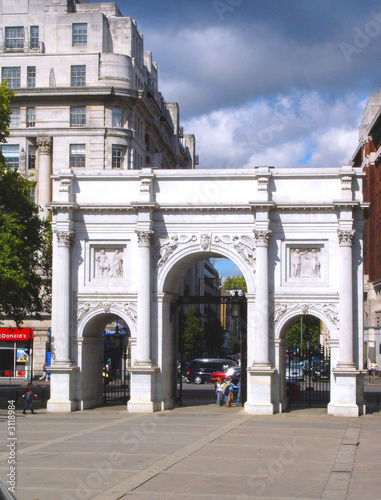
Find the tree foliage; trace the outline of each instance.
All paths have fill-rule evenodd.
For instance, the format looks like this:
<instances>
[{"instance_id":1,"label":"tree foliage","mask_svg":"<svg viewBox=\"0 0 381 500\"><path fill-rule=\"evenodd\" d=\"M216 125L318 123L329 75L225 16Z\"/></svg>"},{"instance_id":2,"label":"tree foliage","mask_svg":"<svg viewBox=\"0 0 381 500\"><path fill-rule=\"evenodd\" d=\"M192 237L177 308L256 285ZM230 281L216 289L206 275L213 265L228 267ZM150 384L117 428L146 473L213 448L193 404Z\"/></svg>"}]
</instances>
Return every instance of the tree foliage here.
<instances>
[{"instance_id":1,"label":"tree foliage","mask_svg":"<svg viewBox=\"0 0 381 500\"><path fill-rule=\"evenodd\" d=\"M204 332L202 327L201 320L196 314L193 308L191 308L187 317L186 317L184 330L183 341L184 350L187 355L193 354L201 348L204 336Z\"/></svg>"},{"instance_id":2,"label":"tree foliage","mask_svg":"<svg viewBox=\"0 0 381 500\"><path fill-rule=\"evenodd\" d=\"M40 313L49 310L51 266L51 235L50 224L46 221L39 218L39 208L30 198L30 191L33 183L24 177L17 171L7 165L4 158L0 152L0 322L6 317L15 321L18 326L27 315L33 315L38 318ZM0 141L4 143L8 134L8 127L10 119L9 104L12 94L7 86L3 82L0 86Z\"/></svg>"},{"instance_id":3,"label":"tree foliage","mask_svg":"<svg viewBox=\"0 0 381 500\"><path fill-rule=\"evenodd\" d=\"M301 348L303 352L305 349L305 336L308 331L311 336L311 349L314 350L318 346L320 330L320 320L314 316L309 315L303 316L303 320L301 322L301 318L296 319L291 325L288 330L286 336L287 343L286 348L289 352L293 352L294 350ZM302 343L301 340L301 332L302 334Z\"/></svg>"},{"instance_id":4,"label":"tree foliage","mask_svg":"<svg viewBox=\"0 0 381 500\"><path fill-rule=\"evenodd\" d=\"M245 294L247 291L247 287L245 279L243 276L234 276L230 277L230 276L225 279L225 280L223 285L226 290L235 290L242 289Z\"/></svg>"}]
</instances>

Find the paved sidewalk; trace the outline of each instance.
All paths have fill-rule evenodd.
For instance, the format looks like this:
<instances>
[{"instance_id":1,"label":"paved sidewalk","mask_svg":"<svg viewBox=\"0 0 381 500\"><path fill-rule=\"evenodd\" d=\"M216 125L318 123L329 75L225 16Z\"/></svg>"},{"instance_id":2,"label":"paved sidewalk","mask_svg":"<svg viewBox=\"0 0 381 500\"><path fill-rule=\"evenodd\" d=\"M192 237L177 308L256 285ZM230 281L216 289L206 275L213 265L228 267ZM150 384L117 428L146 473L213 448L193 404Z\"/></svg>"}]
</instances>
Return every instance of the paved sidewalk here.
<instances>
[{"instance_id":1,"label":"paved sidewalk","mask_svg":"<svg viewBox=\"0 0 381 500\"><path fill-rule=\"evenodd\" d=\"M153 414L128 414L123 407L112 407L65 414L49 414L43 409L37 410L37 415L24 415L18 409L16 420L16 499L21 500L84 500L88 499L113 500L122 498L151 499L229 499L244 500L264 498L281 499L379 499L381 488L381 412L376 411L358 419L338 418L327 415L324 409L297 410L268 417L247 415L240 407L218 408L214 403L201 406L190 406ZM0 431L2 436L0 450L0 476L4 483L10 470L6 411L0 409Z\"/></svg>"}]
</instances>

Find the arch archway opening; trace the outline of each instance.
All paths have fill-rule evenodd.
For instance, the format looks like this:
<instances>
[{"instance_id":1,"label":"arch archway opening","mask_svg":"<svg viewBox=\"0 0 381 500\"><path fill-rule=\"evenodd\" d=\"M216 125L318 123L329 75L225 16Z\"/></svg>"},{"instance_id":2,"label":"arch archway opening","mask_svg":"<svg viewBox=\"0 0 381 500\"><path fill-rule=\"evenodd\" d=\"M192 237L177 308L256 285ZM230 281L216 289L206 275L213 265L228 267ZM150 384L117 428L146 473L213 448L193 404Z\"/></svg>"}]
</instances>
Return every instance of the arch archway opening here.
<instances>
[{"instance_id":1,"label":"arch archway opening","mask_svg":"<svg viewBox=\"0 0 381 500\"><path fill-rule=\"evenodd\" d=\"M247 319L245 294L247 290L246 281L237 265L229 259L217 254L200 252L183 259L171 269L165 282L165 290L175 295L171 305L172 330L163 326L163 335L167 335L170 330L177 348L170 364L176 368L176 399L179 404L186 405L213 404L216 400L214 388L215 379L211 377L213 372L225 372L230 367L242 365L242 372L246 363L246 355ZM234 382L237 387L241 375L240 371L234 370ZM238 307L233 311L234 296L238 296ZM194 361L202 359L202 363ZM210 366L202 366L206 363ZM237 388L234 393L238 393Z\"/></svg>"},{"instance_id":2,"label":"arch archway opening","mask_svg":"<svg viewBox=\"0 0 381 500\"><path fill-rule=\"evenodd\" d=\"M283 404L283 408L306 407L326 407L330 399L330 380L331 376L330 361L329 336L327 327L322 320L315 316L309 315L300 315L289 319L283 327L281 334L280 367L281 391Z\"/></svg>"},{"instance_id":3,"label":"arch archway opening","mask_svg":"<svg viewBox=\"0 0 381 500\"><path fill-rule=\"evenodd\" d=\"M129 398L129 386L130 378L128 370L131 358L131 349L130 342L131 336L129 327L122 317L116 314L108 313L102 313L94 316L85 324L79 343L80 376L79 393L80 408L84 409L107 404L125 404Z\"/></svg>"}]
</instances>

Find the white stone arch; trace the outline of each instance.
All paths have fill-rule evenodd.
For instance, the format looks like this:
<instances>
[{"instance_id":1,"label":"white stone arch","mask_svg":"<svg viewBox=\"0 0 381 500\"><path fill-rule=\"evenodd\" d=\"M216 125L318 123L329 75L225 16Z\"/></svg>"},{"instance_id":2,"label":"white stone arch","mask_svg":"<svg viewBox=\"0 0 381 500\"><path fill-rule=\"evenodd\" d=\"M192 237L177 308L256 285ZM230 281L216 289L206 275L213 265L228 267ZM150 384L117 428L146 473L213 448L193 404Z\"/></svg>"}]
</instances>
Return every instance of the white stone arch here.
<instances>
[{"instance_id":1,"label":"white stone arch","mask_svg":"<svg viewBox=\"0 0 381 500\"><path fill-rule=\"evenodd\" d=\"M329 318L324 312L324 304L305 303L301 304L286 304L290 310L286 310L277 321L277 314L275 313L273 318L274 324L274 363L277 375L274 379L273 394L274 400L279 402L279 407L276 411L281 411L287 407L288 403L286 393L286 383L285 379L286 367L286 334L290 325L298 318L308 316L313 316L321 320L327 326L329 333L329 342L330 348L336 346L338 335L338 317L336 323ZM282 306L286 303L276 303L274 310L282 311ZM331 371L334 365L333 361L334 355L331 351ZM332 384L329 389L332 390Z\"/></svg>"},{"instance_id":2,"label":"white stone arch","mask_svg":"<svg viewBox=\"0 0 381 500\"><path fill-rule=\"evenodd\" d=\"M157 316L158 320L157 329L157 345L162 347L157 352L158 363L161 369L157 376L160 393L155 394L162 410L173 406L176 389L176 358L177 350L176 325L171 320L171 303L177 299L179 286L181 279L190 267L201 260L213 257L220 257L229 259L236 264L244 276L248 290L247 299L248 317L254 316L248 312L254 308L255 267L250 267L233 247L233 245L222 244L218 242L211 243L209 250L202 250L199 243L193 241L176 249L169 257L162 267L157 270ZM254 328L248 325L248 333L247 338L248 346L252 343L250 338L253 334Z\"/></svg>"},{"instance_id":3,"label":"white stone arch","mask_svg":"<svg viewBox=\"0 0 381 500\"><path fill-rule=\"evenodd\" d=\"M314 316L321 320L328 328L330 337L330 339L337 339L338 333L338 325L334 324L321 310L316 309L313 305L309 305L308 309L305 314L300 306L295 307L291 310L284 313L280 319L274 324L274 336L275 340L283 340L287 331L287 328L293 321L301 316L308 316L306 315Z\"/></svg>"},{"instance_id":4,"label":"white stone arch","mask_svg":"<svg viewBox=\"0 0 381 500\"><path fill-rule=\"evenodd\" d=\"M246 282L248 295L255 293L255 268L249 266L239 254L234 249L225 244L217 243L213 242L210 246L210 250L206 251L201 250L199 244L193 242L176 250L168 259L162 267L158 269L157 280L157 293L177 293L176 284L177 286L181 278L192 265L204 259L216 257L220 257L229 259L236 264L242 273Z\"/></svg>"},{"instance_id":5,"label":"white stone arch","mask_svg":"<svg viewBox=\"0 0 381 500\"><path fill-rule=\"evenodd\" d=\"M102 374L103 352L104 341L103 334L104 327L116 317L122 319L126 324L130 332L130 337L136 338L136 325L132 316L128 314L122 305L110 304L105 301L92 306L89 303L89 309L81 318L78 324L77 333L77 363L79 368L77 376L76 393L77 404L80 409L90 408L99 405L103 403L103 381ZM126 301L125 304L131 304Z\"/></svg>"}]
</instances>

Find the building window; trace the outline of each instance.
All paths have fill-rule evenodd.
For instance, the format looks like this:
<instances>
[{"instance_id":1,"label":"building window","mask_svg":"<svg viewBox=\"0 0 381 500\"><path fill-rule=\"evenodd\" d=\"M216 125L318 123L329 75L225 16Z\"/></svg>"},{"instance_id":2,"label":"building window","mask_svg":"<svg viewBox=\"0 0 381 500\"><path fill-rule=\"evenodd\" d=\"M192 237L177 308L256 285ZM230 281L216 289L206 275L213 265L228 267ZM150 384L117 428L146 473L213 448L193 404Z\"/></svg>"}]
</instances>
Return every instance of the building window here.
<instances>
[{"instance_id":1,"label":"building window","mask_svg":"<svg viewBox=\"0 0 381 500\"><path fill-rule=\"evenodd\" d=\"M17 51L19 49L24 50L24 27L5 27L5 48L8 49Z\"/></svg>"},{"instance_id":2,"label":"building window","mask_svg":"<svg viewBox=\"0 0 381 500\"><path fill-rule=\"evenodd\" d=\"M87 24L85 23L79 23L77 24L73 24L72 29L72 45L75 46L86 46L87 44Z\"/></svg>"},{"instance_id":3,"label":"building window","mask_svg":"<svg viewBox=\"0 0 381 500\"><path fill-rule=\"evenodd\" d=\"M2 69L2 81L4 81L8 79L8 87L11 88L20 88L21 74L21 68L19 67L5 67L3 68Z\"/></svg>"},{"instance_id":4,"label":"building window","mask_svg":"<svg viewBox=\"0 0 381 500\"><path fill-rule=\"evenodd\" d=\"M26 123L27 127L35 127L36 121L36 111L34 107L29 107L31 108L27 108L27 121Z\"/></svg>"},{"instance_id":5,"label":"building window","mask_svg":"<svg viewBox=\"0 0 381 500\"><path fill-rule=\"evenodd\" d=\"M112 111L112 127L122 127L123 112L121 109L117 108L113 108Z\"/></svg>"},{"instance_id":6,"label":"building window","mask_svg":"<svg viewBox=\"0 0 381 500\"><path fill-rule=\"evenodd\" d=\"M29 194L29 201L34 202L35 202L35 184L33 184L30 189Z\"/></svg>"},{"instance_id":7,"label":"building window","mask_svg":"<svg viewBox=\"0 0 381 500\"><path fill-rule=\"evenodd\" d=\"M33 49L37 49L39 46L39 26L31 26L30 29L30 48Z\"/></svg>"},{"instance_id":8,"label":"building window","mask_svg":"<svg viewBox=\"0 0 381 500\"><path fill-rule=\"evenodd\" d=\"M71 66L71 86L76 87L84 87L86 84L86 66L82 65L80 66Z\"/></svg>"},{"instance_id":9,"label":"building window","mask_svg":"<svg viewBox=\"0 0 381 500\"><path fill-rule=\"evenodd\" d=\"M112 168L115 169L122 169L123 167L124 152L124 148L120 146L113 145L112 148Z\"/></svg>"},{"instance_id":10,"label":"building window","mask_svg":"<svg viewBox=\"0 0 381 500\"><path fill-rule=\"evenodd\" d=\"M82 126L86 125L86 107L71 107L70 110L70 125L73 126Z\"/></svg>"},{"instance_id":11,"label":"building window","mask_svg":"<svg viewBox=\"0 0 381 500\"><path fill-rule=\"evenodd\" d=\"M71 145L70 146L70 168L86 167L85 166L85 145L83 144L73 144Z\"/></svg>"},{"instance_id":12,"label":"building window","mask_svg":"<svg viewBox=\"0 0 381 500\"><path fill-rule=\"evenodd\" d=\"M16 171L19 167L20 159L19 145L3 145L1 148L2 153L5 159L9 166L14 168Z\"/></svg>"},{"instance_id":13,"label":"building window","mask_svg":"<svg viewBox=\"0 0 381 500\"><path fill-rule=\"evenodd\" d=\"M34 88L36 85L36 67L28 67L27 70L27 87L30 88Z\"/></svg>"},{"instance_id":14,"label":"building window","mask_svg":"<svg viewBox=\"0 0 381 500\"><path fill-rule=\"evenodd\" d=\"M28 169L31 170L35 169L36 167L36 150L37 150L36 146L29 146L28 151Z\"/></svg>"},{"instance_id":15,"label":"building window","mask_svg":"<svg viewBox=\"0 0 381 500\"><path fill-rule=\"evenodd\" d=\"M11 113L11 116L10 127L19 127L20 125L20 109L18 108L12 108L14 109L10 109Z\"/></svg>"}]
</instances>

